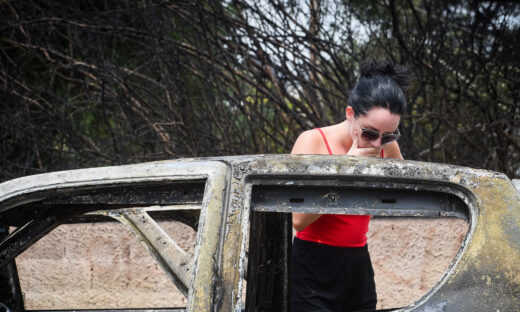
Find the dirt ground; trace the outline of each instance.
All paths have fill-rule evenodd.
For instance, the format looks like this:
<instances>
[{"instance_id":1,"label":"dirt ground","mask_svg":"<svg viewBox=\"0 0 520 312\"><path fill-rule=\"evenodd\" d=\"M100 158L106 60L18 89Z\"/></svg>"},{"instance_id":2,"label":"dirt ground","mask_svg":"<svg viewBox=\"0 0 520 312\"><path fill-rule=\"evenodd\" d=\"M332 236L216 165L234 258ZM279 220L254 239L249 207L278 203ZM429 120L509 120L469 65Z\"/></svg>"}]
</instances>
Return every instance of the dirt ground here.
<instances>
[{"instance_id":1,"label":"dirt ground","mask_svg":"<svg viewBox=\"0 0 520 312\"><path fill-rule=\"evenodd\" d=\"M116 223L65 225L59 227L16 259L27 309L71 309L122 308L185 306L186 300L175 287L137 239L124 227ZM418 300L431 289L447 269L460 247L468 228L464 221L453 219L375 219L371 222L368 239L375 275L378 294L378 308L404 307ZM189 253L193 253L196 233L188 226L175 222L162 222L161 225L181 247Z\"/></svg>"}]
</instances>

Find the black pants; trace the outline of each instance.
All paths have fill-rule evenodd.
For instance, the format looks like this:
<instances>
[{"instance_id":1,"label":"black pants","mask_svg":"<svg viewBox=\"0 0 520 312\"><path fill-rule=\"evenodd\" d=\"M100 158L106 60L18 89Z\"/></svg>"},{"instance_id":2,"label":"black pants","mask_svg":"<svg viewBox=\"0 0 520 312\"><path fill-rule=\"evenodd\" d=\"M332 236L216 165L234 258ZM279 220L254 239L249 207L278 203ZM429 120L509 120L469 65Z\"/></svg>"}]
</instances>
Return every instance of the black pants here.
<instances>
[{"instance_id":1,"label":"black pants","mask_svg":"<svg viewBox=\"0 0 520 312\"><path fill-rule=\"evenodd\" d=\"M377 297L374 279L374 274L367 246L361 247L338 247L302 240L295 237L293 245L292 262L291 307L292 312L309 311L372 311L376 309Z\"/></svg>"}]
</instances>

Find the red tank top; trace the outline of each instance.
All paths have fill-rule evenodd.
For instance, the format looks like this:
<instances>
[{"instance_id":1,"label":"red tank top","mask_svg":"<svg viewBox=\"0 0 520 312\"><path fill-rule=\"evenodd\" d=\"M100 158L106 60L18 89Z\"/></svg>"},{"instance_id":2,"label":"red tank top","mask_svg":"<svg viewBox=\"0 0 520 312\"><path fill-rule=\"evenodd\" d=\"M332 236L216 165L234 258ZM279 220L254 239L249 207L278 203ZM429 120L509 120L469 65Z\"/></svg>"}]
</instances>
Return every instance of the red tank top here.
<instances>
[{"instance_id":1,"label":"red tank top","mask_svg":"<svg viewBox=\"0 0 520 312\"><path fill-rule=\"evenodd\" d=\"M323 214L323 215L303 230L296 233L296 237L300 239L340 247L363 247L366 243L367 239L366 234L368 232L369 226L370 216L364 215L341 215ZM324 133L320 128L316 128L321 134L328 149L329 155L333 155ZM381 153L381 157L385 157L382 149Z\"/></svg>"}]
</instances>

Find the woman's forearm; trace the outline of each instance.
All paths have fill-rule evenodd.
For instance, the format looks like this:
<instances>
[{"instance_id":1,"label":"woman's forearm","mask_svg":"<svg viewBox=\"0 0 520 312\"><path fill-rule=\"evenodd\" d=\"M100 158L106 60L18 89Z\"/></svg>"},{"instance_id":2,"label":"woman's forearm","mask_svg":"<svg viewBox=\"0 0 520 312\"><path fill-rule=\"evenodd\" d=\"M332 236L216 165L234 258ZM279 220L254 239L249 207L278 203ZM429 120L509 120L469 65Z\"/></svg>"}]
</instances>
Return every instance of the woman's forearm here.
<instances>
[{"instance_id":1,"label":"woman's forearm","mask_svg":"<svg viewBox=\"0 0 520 312\"><path fill-rule=\"evenodd\" d=\"M321 217L322 214L299 213L298 213L293 213L292 216L292 221L294 229L298 231L301 231Z\"/></svg>"}]
</instances>

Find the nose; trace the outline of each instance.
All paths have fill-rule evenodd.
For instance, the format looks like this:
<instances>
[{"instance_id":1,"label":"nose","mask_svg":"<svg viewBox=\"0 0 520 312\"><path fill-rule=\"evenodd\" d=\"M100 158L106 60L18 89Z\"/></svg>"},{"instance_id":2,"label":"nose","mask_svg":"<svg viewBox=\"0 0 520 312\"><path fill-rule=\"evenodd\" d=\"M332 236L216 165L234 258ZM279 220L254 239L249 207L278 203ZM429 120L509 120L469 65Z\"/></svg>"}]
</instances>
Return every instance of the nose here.
<instances>
[{"instance_id":1,"label":"nose","mask_svg":"<svg viewBox=\"0 0 520 312\"><path fill-rule=\"evenodd\" d=\"M379 138L375 140L370 142L373 147L377 148L381 146L382 145L381 142L382 137L380 136Z\"/></svg>"}]
</instances>

